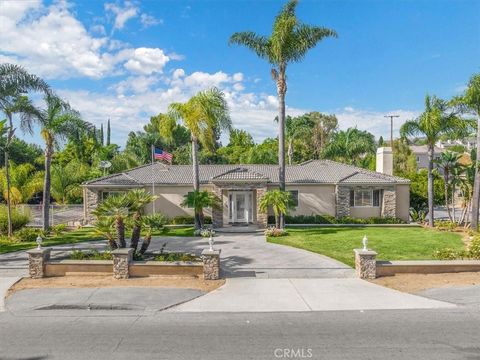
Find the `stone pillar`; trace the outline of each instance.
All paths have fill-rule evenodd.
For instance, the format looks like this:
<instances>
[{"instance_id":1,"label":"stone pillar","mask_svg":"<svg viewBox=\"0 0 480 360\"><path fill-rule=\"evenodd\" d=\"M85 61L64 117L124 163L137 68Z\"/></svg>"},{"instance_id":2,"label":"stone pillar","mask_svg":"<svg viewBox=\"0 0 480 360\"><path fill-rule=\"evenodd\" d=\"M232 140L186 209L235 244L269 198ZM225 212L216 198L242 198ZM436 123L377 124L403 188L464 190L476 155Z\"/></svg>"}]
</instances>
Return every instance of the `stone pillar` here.
<instances>
[{"instance_id":1,"label":"stone pillar","mask_svg":"<svg viewBox=\"0 0 480 360\"><path fill-rule=\"evenodd\" d=\"M202 252L203 267L204 277L205 280L218 280L220 277L220 254L221 250L214 250L204 249Z\"/></svg>"},{"instance_id":2,"label":"stone pillar","mask_svg":"<svg viewBox=\"0 0 480 360\"><path fill-rule=\"evenodd\" d=\"M382 212L382 217L396 217L396 193L395 188L391 187L393 188L384 189L383 191Z\"/></svg>"},{"instance_id":3,"label":"stone pillar","mask_svg":"<svg viewBox=\"0 0 480 360\"><path fill-rule=\"evenodd\" d=\"M338 218L350 216L350 190L352 190L348 187L342 186L337 186L336 197L336 217Z\"/></svg>"},{"instance_id":4,"label":"stone pillar","mask_svg":"<svg viewBox=\"0 0 480 360\"><path fill-rule=\"evenodd\" d=\"M262 187L264 188L260 188L256 189L256 208L257 224L261 227L267 228L268 224L268 213L265 213L260 210L260 205L259 207L260 201L261 199L267 190L267 187Z\"/></svg>"},{"instance_id":5,"label":"stone pillar","mask_svg":"<svg viewBox=\"0 0 480 360\"><path fill-rule=\"evenodd\" d=\"M362 279L372 279L376 278L376 258L377 254L375 251L369 250L358 249L354 249L355 257L355 268L357 276Z\"/></svg>"},{"instance_id":6,"label":"stone pillar","mask_svg":"<svg viewBox=\"0 0 480 360\"><path fill-rule=\"evenodd\" d=\"M39 249L32 249L27 251L28 256L29 268L29 274L32 279L36 279L45 277L45 271L46 265L50 258L51 248L43 248Z\"/></svg>"},{"instance_id":7,"label":"stone pillar","mask_svg":"<svg viewBox=\"0 0 480 360\"><path fill-rule=\"evenodd\" d=\"M84 223L89 224L95 219L95 218L92 213L92 212L98 205L100 201L100 197L99 192L89 188L84 188Z\"/></svg>"},{"instance_id":8,"label":"stone pillar","mask_svg":"<svg viewBox=\"0 0 480 360\"><path fill-rule=\"evenodd\" d=\"M224 208L222 192L222 188L215 186L213 191L215 195L219 197L221 201L220 204L221 208L212 208L212 224L213 228L219 228L223 227L223 208Z\"/></svg>"},{"instance_id":9,"label":"stone pillar","mask_svg":"<svg viewBox=\"0 0 480 360\"><path fill-rule=\"evenodd\" d=\"M132 248L123 248L117 249L112 251L113 261L113 277L116 279L125 279L129 278L129 265L133 259L133 255L134 249Z\"/></svg>"}]
</instances>

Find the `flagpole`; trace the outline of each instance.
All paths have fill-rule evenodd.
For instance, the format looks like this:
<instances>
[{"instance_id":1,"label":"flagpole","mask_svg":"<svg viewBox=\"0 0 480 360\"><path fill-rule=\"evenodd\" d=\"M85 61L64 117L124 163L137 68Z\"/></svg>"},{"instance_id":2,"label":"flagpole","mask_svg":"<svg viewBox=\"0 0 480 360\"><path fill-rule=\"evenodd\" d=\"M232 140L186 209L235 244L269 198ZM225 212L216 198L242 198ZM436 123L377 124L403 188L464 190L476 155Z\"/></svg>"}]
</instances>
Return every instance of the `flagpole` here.
<instances>
[{"instance_id":1,"label":"flagpole","mask_svg":"<svg viewBox=\"0 0 480 360\"><path fill-rule=\"evenodd\" d=\"M155 196L155 181L154 177L153 166L152 168L152 195ZM152 167L154 164L154 145L152 145L151 148L151 159ZM155 203L155 199L152 204L153 206L153 214L157 213L156 212Z\"/></svg>"}]
</instances>

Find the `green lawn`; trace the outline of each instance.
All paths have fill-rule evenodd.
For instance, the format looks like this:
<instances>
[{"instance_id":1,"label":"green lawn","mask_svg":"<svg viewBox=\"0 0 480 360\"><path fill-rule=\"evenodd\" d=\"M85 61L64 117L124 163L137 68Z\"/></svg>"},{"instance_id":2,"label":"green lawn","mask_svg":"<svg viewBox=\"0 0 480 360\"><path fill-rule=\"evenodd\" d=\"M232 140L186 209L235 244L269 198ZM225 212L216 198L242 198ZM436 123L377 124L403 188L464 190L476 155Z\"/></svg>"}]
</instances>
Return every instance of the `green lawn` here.
<instances>
[{"instance_id":1,"label":"green lawn","mask_svg":"<svg viewBox=\"0 0 480 360\"><path fill-rule=\"evenodd\" d=\"M44 239L42 246L49 246L90 241L98 240L102 240L102 238L94 233L93 228L82 228L77 230L66 232L58 236ZM4 253L22 250L29 249L36 247L38 245L34 242L14 242L10 241L5 238L0 238L0 253Z\"/></svg>"},{"instance_id":2,"label":"green lawn","mask_svg":"<svg viewBox=\"0 0 480 360\"><path fill-rule=\"evenodd\" d=\"M362 248L362 241L364 234L369 238L368 247L378 253L378 260L409 260L432 259L432 255L435 250L448 247L459 250L464 248L461 234L411 227L394 227L390 228L380 227L317 227L313 228L287 228L288 235L283 237L268 238L269 242L281 244L304 249L331 257L351 266L354 266L354 257L353 248Z\"/></svg>"},{"instance_id":3,"label":"green lawn","mask_svg":"<svg viewBox=\"0 0 480 360\"><path fill-rule=\"evenodd\" d=\"M66 232L58 236L44 239L42 246L50 246L74 243L99 240L104 240L101 236L96 235L93 229L94 228L86 227L75 230ZM3 237L0 240L0 254L5 253L33 248L38 245L34 242L16 242L10 241ZM193 236L194 231L193 227L180 227L176 228L166 228L162 231L154 232L154 236ZM127 234L127 241L128 243L129 234Z\"/></svg>"}]
</instances>

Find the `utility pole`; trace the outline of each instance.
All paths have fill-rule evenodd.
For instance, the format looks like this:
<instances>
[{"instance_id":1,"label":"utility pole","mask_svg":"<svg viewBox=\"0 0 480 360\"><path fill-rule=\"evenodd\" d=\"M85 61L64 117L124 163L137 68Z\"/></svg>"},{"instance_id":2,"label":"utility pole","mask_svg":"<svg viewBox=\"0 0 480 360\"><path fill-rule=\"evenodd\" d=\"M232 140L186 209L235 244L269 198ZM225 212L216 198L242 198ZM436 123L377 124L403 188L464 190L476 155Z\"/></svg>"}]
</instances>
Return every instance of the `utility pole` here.
<instances>
[{"instance_id":1,"label":"utility pole","mask_svg":"<svg viewBox=\"0 0 480 360\"><path fill-rule=\"evenodd\" d=\"M392 148L392 152L393 150L393 119L399 117L399 115L387 115L383 116L386 118L390 118L391 127L390 132L390 145Z\"/></svg>"}]
</instances>

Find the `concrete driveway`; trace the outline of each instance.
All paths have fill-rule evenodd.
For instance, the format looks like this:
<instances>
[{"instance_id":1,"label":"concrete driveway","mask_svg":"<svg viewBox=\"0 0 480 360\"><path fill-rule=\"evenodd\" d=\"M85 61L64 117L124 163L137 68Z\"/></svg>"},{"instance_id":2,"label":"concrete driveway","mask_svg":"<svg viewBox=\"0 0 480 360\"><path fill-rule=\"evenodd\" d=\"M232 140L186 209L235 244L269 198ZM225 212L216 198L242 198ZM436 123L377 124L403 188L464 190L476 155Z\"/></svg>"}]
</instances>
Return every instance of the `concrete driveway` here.
<instances>
[{"instance_id":1,"label":"concrete driveway","mask_svg":"<svg viewBox=\"0 0 480 360\"><path fill-rule=\"evenodd\" d=\"M223 275L227 277L285 278L339 278L352 277L354 273L353 269L344 264L330 258L304 250L266 242L265 235L257 233L241 234L222 234L215 237L215 243L214 247L221 250L222 267ZM185 251L200 255L203 249L208 248L208 240L198 237L153 237L149 251L159 251L165 243L165 251ZM0 255L0 277L2 272L17 270L24 271L27 267L27 256L25 251ZM103 241L97 242L79 243L71 245L60 245L52 248L52 258L59 258L66 257L73 249L93 249L102 250L107 248L107 243Z\"/></svg>"},{"instance_id":2,"label":"concrete driveway","mask_svg":"<svg viewBox=\"0 0 480 360\"><path fill-rule=\"evenodd\" d=\"M244 233L242 234L222 234L216 237L214 247L221 250L221 265L224 276L229 277L284 278L340 278L353 277L354 273L353 269L346 265L330 258L304 250L266 242L265 235L257 233ZM158 250L166 242L166 251L190 251L200 255L202 250L208 247L207 239L190 237L169 239L161 238L153 238L151 250Z\"/></svg>"}]
</instances>

